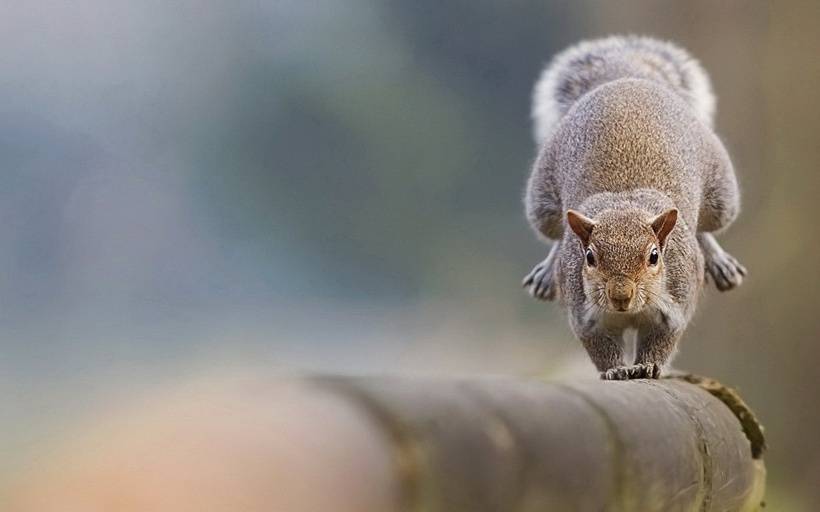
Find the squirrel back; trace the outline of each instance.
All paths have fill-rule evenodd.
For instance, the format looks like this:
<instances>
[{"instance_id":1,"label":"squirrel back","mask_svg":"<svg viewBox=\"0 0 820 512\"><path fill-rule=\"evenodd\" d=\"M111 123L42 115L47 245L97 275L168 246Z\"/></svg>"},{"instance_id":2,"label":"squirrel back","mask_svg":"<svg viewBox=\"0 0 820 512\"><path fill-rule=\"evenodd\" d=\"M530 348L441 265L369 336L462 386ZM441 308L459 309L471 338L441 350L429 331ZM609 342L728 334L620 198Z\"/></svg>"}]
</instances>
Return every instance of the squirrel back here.
<instances>
[{"instance_id":1,"label":"squirrel back","mask_svg":"<svg viewBox=\"0 0 820 512\"><path fill-rule=\"evenodd\" d=\"M640 36L612 36L603 39L581 42L557 54L541 74L534 89L532 111L535 142L539 145L547 139L563 116L579 98L601 85L623 78L639 78L662 83L681 96L693 109L697 117L708 127L712 126L715 107L715 102L709 77L697 61L681 48L671 43Z\"/></svg>"}]
</instances>

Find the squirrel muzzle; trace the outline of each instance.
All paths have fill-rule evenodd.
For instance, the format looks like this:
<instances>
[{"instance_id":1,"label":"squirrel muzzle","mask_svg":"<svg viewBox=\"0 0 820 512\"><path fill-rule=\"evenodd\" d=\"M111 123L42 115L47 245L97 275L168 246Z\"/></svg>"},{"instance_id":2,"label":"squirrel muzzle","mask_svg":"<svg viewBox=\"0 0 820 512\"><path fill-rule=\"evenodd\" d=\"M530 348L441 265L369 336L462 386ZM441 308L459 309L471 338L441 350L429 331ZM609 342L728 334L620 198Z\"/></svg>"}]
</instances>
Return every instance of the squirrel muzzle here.
<instances>
[{"instance_id":1,"label":"squirrel muzzle","mask_svg":"<svg viewBox=\"0 0 820 512\"><path fill-rule=\"evenodd\" d=\"M624 276L618 276L608 280L606 286L606 293L612 307L617 311L624 312L629 310L632 304L636 289L636 283L631 279Z\"/></svg>"}]
</instances>

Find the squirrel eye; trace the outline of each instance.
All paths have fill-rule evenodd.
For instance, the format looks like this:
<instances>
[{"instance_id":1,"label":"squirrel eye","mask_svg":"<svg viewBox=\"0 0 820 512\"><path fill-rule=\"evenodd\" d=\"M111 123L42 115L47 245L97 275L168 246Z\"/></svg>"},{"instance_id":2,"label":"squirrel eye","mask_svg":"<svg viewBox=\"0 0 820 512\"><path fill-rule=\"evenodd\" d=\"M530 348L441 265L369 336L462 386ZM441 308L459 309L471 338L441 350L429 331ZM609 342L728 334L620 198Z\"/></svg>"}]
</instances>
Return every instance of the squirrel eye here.
<instances>
[{"instance_id":1,"label":"squirrel eye","mask_svg":"<svg viewBox=\"0 0 820 512\"><path fill-rule=\"evenodd\" d=\"M657 248L653 247L650 253L649 258L649 263L652 267L653 266L657 264L659 260L659 253Z\"/></svg>"},{"instance_id":2,"label":"squirrel eye","mask_svg":"<svg viewBox=\"0 0 820 512\"><path fill-rule=\"evenodd\" d=\"M595 256L593 252L590 248L587 248L585 254L586 261L589 266L595 266L596 260L595 261Z\"/></svg>"}]
</instances>

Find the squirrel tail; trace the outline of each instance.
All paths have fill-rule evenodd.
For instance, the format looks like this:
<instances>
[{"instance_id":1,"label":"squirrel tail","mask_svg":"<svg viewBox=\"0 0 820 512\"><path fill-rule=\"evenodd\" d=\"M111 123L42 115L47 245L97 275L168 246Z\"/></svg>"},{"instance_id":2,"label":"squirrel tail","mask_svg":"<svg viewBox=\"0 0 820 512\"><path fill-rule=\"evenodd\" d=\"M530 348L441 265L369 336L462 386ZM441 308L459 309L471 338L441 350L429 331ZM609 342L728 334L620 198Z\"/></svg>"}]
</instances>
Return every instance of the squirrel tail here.
<instances>
[{"instance_id":1,"label":"squirrel tail","mask_svg":"<svg viewBox=\"0 0 820 512\"><path fill-rule=\"evenodd\" d=\"M534 88L532 111L535 142L540 145L549 137L562 117L579 98L602 84L623 78L642 78L666 84L683 97L692 107L702 121L711 127L715 108L715 100L708 75L697 61L687 52L675 44L646 37L630 36L613 36L602 39L581 42L557 54L541 74Z\"/></svg>"}]
</instances>

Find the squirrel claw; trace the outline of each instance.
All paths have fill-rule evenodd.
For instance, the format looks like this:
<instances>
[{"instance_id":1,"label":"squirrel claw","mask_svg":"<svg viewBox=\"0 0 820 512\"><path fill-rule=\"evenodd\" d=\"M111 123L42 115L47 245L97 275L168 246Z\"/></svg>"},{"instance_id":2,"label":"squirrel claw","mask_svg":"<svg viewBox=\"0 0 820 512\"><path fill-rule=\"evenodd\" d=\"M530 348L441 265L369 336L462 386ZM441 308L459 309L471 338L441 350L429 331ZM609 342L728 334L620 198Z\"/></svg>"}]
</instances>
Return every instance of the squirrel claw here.
<instances>
[{"instance_id":1,"label":"squirrel claw","mask_svg":"<svg viewBox=\"0 0 820 512\"><path fill-rule=\"evenodd\" d=\"M601 380L619 380L642 379L658 379L660 375L661 366L654 363L641 363L630 366L620 366L608 369L600 374Z\"/></svg>"},{"instance_id":2,"label":"squirrel claw","mask_svg":"<svg viewBox=\"0 0 820 512\"><path fill-rule=\"evenodd\" d=\"M728 291L742 284L743 279L747 274L746 268L741 264L729 253L723 251L719 253L712 255L706 263L706 269L719 291Z\"/></svg>"},{"instance_id":3,"label":"squirrel claw","mask_svg":"<svg viewBox=\"0 0 820 512\"><path fill-rule=\"evenodd\" d=\"M532 297L541 300L547 301L554 300L556 296L556 287L553 272L553 267L551 262L544 261L535 266L531 272L526 276L522 282L523 288L529 288L529 292Z\"/></svg>"}]
</instances>

